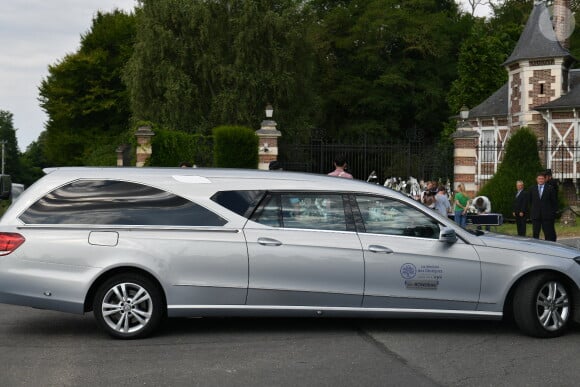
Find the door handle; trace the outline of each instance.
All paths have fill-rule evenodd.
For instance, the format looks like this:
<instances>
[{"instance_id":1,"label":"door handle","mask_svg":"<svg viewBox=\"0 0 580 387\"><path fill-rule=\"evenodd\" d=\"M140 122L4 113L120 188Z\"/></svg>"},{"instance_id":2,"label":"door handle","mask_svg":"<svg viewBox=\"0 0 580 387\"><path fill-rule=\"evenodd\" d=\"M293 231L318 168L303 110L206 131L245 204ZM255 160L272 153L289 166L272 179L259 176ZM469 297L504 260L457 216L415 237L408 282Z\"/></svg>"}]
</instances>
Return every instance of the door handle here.
<instances>
[{"instance_id":1,"label":"door handle","mask_svg":"<svg viewBox=\"0 0 580 387\"><path fill-rule=\"evenodd\" d=\"M257 242L261 245L268 246L279 246L283 243L275 239L268 238L264 238L260 237L262 238L258 238Z\"/></svg>"},{"instance_id":2,"label":"door handle","mask_svg":"<svg viewBox=\"0 0 580 387\"><path fill-rule=\"evenodd\" d=\"M375 253L379 253L390 254L394 252L393 250L384 246L378 245L370 245L368 248L368 250Z\"/></svg>"}]
</instances>

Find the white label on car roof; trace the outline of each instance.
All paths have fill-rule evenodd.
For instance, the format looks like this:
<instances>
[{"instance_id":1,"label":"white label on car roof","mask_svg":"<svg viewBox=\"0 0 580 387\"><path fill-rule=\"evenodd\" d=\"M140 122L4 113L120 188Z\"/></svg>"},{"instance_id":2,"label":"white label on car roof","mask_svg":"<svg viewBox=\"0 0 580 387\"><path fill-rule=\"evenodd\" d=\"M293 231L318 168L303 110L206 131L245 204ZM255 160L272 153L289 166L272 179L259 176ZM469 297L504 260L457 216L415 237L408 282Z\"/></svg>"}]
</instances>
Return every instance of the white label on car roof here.
<instances>
[{"instance_id":1,"label":"white label on car roof","mask_svg":"<svg viewBox=\"0 0 580 387\"><path fill-rule=\"evenodd\" d=\"M192 176L176 175L171 176L176 180L183 183L198 184L210 184L211 182L210 180L204 177L198 176Z\"/></svg>"}]
</instances>

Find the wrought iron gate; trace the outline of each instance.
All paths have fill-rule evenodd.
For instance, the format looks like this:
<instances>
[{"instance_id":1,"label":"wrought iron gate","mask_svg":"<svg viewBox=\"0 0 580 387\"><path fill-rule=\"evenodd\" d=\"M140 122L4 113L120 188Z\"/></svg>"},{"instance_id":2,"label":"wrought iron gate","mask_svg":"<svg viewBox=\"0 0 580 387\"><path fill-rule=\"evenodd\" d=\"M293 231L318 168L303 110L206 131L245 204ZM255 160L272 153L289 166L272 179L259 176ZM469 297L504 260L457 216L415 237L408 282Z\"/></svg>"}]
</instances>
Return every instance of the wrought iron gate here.
<instances>
[{"instance_id":1,"label":"wrought iron gate","mask_svg":"<svg viewBox=\"0 0 580 387\"><path fill-rule=\"evenodd\" d=\"M407 177L412 176L418 179L431 180L440 178L444 180L453 178L453 148L451 144L445 146L439 145L425 144L421 142L401 142L385 144L345 144L327 143L322 140L315 139L306 144L280 144L280 151L279 160L283 169L287 170L326 174L333 170L333 161L339 154L346 158L349 172L357 179L365 180L374 171L379 182L383 183L387 177Z\"/></svg>"}]
</instances>

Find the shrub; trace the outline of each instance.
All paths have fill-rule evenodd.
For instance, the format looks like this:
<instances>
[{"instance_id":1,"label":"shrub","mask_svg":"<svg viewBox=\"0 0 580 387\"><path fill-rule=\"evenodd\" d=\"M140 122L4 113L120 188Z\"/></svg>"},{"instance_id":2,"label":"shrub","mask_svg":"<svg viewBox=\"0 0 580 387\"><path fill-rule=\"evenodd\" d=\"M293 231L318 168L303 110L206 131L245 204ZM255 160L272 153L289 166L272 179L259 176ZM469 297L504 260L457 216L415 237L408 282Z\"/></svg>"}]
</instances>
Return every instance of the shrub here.
<instances>
[{"instance_id":1,"label":"shrub","mask_svg":"<svg viewBox=\"0 0 580 387\"><path fill-rule=\"evenodd\" d=\"M191 134L179 131L158 128L154 128L155 135L152 138L152 155L149 161L148 165L153 166L172 167L176 167L182 162L188 162L200 166L212 166L212 137L198 134Z\"/></svg>"},{"instance_id":2,"label":"shrub","mask_svg":"<svg viewBox=\"0 0 580 387\"><path fill-rule=\"evenodd\" d=\"M258 165L258 147L259 139L253 130L247 127L235 126L221 126L213 129L214 143L214 164L216 167L229 168L243 168L256 169Z\"/></svg>"},{"instance_id":3,"label":"shrub","mask_svg":"<svg viewBox=\"0 0 580 387\"><path fill-rule=\"evenodd\" d=\"M512 135L505 146L505 156L496 173L480 190L479 195L487 196L491 200L492 211L498 213L502 213L505 218L512 217L512 208L515 192L515 184L517 180L522 180L527 190L535 183L536 174L543 169L539 157L537 143L537 138L533 132L528 128L521 128Z\"/></svg>"}]
</instances>

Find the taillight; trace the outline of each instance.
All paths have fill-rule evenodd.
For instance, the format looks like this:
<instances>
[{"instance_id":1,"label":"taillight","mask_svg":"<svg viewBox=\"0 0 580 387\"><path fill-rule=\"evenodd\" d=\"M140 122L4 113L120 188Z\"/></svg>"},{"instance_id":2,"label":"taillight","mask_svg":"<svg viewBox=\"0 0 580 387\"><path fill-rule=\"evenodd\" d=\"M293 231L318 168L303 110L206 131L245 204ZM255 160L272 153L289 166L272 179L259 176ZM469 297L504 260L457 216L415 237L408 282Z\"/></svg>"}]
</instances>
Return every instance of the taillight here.
<instances>
[{"instance_id":1,"label":"taillight","mask_svg":"<svg viewBox=\"0 0 580 387\"><path fill-rule=\"evenodd\" d=\"M17 233L0 233L0 256L4 256L9 254L16 250L25 240L23 236Z\"/></svg>"}]
</instances>

